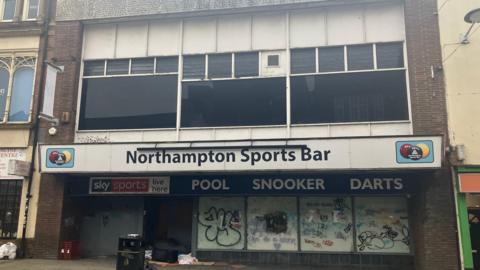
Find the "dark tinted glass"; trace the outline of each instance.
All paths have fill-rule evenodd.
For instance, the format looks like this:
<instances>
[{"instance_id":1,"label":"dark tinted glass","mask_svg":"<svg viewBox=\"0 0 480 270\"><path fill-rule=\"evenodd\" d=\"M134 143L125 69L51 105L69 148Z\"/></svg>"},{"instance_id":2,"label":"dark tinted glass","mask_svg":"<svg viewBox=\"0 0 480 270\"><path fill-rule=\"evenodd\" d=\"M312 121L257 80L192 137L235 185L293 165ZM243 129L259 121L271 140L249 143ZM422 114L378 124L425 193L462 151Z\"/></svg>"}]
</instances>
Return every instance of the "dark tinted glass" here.
<instances>
[{"instance_id":1,"label":"dark tinted glass","mask_svg":"<svg viewBox=\"0 0 480 270\"><path fill-rule=\"evenodd\" d=\"M306 73L312 73L316 72L315 49L293 49L295 50L291 50L291 73L293 74Z\"/></svg>"},{"instance_id":2,"label":"dark tinted glass","mask_svg":"<svg viewBox=\"0 0 480 270\"><path fill-rule=\"evenodd\" d=\"M405 76L405 71L385 71L383 72L370 72L301 76L292 77L292 122L296 124L305 123L323 123L346 122L373 121L408 120L408 111Z\"/></svg>"},{"instance_id":3,"label":"dark tinted glass","mask_svg":"<svg viewBox=\"0 0 480 270\"><path fill-rule=\"evenodd\" d=\"M186 79L201 79L205 78L205 56L203 55L196 55L194 56L185 56L183 60L183 78Z\"/></svg>"},{"instance_id":4,"label":"dark tinted glass","mask_svg":"<svg viewBox=\"0 0 480 270\"><path fill-rule=\"evenodd\" d=\"M369 45L361 45L349 46L347 47L348 57L348 70L369 70L374 69L373 51L373 47L370 43Z\"/></svg>"},{"instance_id":5,"label":"dark tinted glass","mask_svg":"<svg viewBox=\"0 0 480 270\"><path fill-rule=\"evenodd\" d=\"M178 71L178 58L177 56L174 56L170 57L158 57L157 59L156 68L156 72L159 73L177 73Z\"/></svg>"},{"instance_id":6,"label":"dark tinted glass","mask_svg":"<svg viewBox=\"0 0 480 270\"><path fill-rule=\"evenodd\" d=\"M20 203L21 197L22 181L16 180L1 180L0 185L0 238L16 238L17 234L18 223Z\"/></svg>"},{"instance_id":7,"label":"dark tinted glass","mask_svg":"<svg viewBox=\"0 0 480 270\"><path fill-rule=\"evenodd\" d=\"M108 60L107 63L107 67L106 74L109 75L121 75L128 74L129 70L129 60Z\"/></svg>"},{"instance_id":8,"label":"dark tinted glass","mask_svg":"<svg viewBox=\"0 0 480 270\"><path fill-rule=\"evenodd\" d=\"M344 65L344 47L327 47L323 48L319 48L319 72L328 72L343 71L345 70Z\"/></svg>"},{"instance_id":9,"label":"dark tinted glass","mask_svg":"<svg viewBox=\"0 0 480 270\"><path fill-rule=\"evenodd\" d=\"M83 82L81 113L79 128L84 130L107 129L127 129L150 128L167 128L176 126L177 75L169 75L165 76L145 76L98 78L84 79Z\"/></svg>"},{"instance_id":10,"label":"dark tinted glass","mask_svg":"<svg viewBox=\"0 0 480 270\"><path fill-rule=\"evenodd\" d=\"M277 125L286 123L286 90L286 82L285 78L269 78L264 79L227 80L223 81L195 82L184 83L182 91L182 127L188 127L240 126L261 125Z\"/></svg>"},{"instance_id":11,"label":"dark tinted glass","mask_svg":"<svg viewBox=\"0 0 480 270\"><path fill-rule=\"evenodd\" d=\"M131 74L152 74L154 70L154 58L141 58L139 59L132 59L131 68Z\"/></svg>"},{"instance_id":12,"label":"dark tinted glass","mask_svg":"<svg viewBox=\"0 0 480 270\"><path fill-rule=\"evenodd\" d=\"M208 77L211 78L228 78L232 77L232 55L230 54L218 54L216 55L209 55L208 58Z\"/></svg>"},{"instance_id":13,"label":"dark tinted glass","mask_svg":"<svg viewBox=\"0 0 480 270\"><path fill-rule=\"evenodd\" d=\"M14 16L15 12L15 10L16 0L4 0L3 15L3 20L12 20Z\"/></svg>"},{"instance_id":14,"label":"dark tinted glass","mask_svg":"<svg viewBox=\"0 0 480 270\"><path fill-rule=\"evenodd\" d=\"M377 66L379 69L386 68L399 68L404 67L403 44L404 43L387 43L383 44L376 44L377 62Z\"/></svg>"},{"instance_id":15,"label":"dark tinted glass","mask_svg":"<svg viewBox=\"0 0 480 270\"><path fill-rule=\"evenodd\" d=\"M247 53L236 53L235 56L235 77L251 77L258 76L259 74L259 56L258 52L249 52Z\"/></svg>"},{"instance_id":16,"label":"dark tinted glass","mask_svg":"<svg viewBox=\"0 0 480 270\"><path fill-rule=\"evenodd\" d=\"M104 60L99 60L101 61L88 61L84 62L84 76L104 76L105 62Z\"/></svg>"}]
</instances>

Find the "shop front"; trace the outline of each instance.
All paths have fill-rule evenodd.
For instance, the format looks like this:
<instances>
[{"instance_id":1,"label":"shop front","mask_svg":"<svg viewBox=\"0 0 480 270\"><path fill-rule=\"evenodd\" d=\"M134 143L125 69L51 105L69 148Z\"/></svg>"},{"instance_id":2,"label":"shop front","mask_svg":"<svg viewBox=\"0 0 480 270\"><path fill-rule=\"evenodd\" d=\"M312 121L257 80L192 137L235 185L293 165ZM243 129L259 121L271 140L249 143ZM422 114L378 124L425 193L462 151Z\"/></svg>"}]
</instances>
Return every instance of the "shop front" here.
<instances>
[{"instance_id":1,"label":"shop front","mask_svg":"<svg viewBox=\"0 0 480 270\"><path fill-rule=\"evenodd\" d=\"M462 260L464 269L472 269L476 270L480 269L480 167L460 167L454 169L456 180L456 196L458 216L459 235L462 253Z\"/></svg>"},{"instance_id":2,"label":"shop front","mask_svg":"<svg viewBox=\"0 0 480 270\"><path fill-rule=\"evenodd\" d=\"M85 256L102 256L114 254L118 236L129 233L142 234L149 245L155 250L169 249L179 253L192 253L202 260L253 263L275 263L329 265L360 265L391 266L395 269L411 269L415 251L412 233L419 224L411 214L416 204L412 198L421 193L420 182L432 176L441 163L441 137L406 137L400 138L270 141L239 143L188 145L95 145L41 146L41 155L46 158L42 165L43 173L59 173L67 177L62 232L64 239L71 238L78 240Z\"/></svg>"}]
</instances>

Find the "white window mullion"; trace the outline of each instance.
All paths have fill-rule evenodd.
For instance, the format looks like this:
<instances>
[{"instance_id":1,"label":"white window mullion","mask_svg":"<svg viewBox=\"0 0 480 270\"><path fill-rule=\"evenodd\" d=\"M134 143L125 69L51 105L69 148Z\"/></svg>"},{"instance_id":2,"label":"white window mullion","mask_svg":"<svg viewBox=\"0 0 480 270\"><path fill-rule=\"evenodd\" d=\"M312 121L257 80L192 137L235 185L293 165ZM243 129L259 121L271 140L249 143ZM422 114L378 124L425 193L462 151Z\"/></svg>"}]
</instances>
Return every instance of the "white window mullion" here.
<instances>
[{"instance_id":1,"label":"white window mullion","mask_svg":"<svg viewBox=\"0 0 480 270\"><path fill-rule=\"evenodd\" d=\"M374 43L373 46L373 56L374 70L377 70L378 69L377 60L377 56L376 49L377 51L376 43Z\"/></svg>"},{"instance_id":2,"label":"white window mullion","mask_svg":"<svg viewBox=\"0 0 480 270\"><path fill-rule=\"evenodd\" d=\"M205 56L205 74L204 78L207 79L208 79L209 62L209 56L207 53Z\"/></svg>"},{"instance_id":3,"label":"white window mullion","mask_svg":"<svg viewBox=\"0 0 480 270\"><path fill-rule=\"evenodd\" d=\"M33 103L35 95L36 79L37 67L36 69L37 64L36 60L39 59L36 57L35 63L33 68L34 68L33 80L32 85L32 94L30 102L30 106L28 122L30 123L32 121L33 107Z\"/></svg>"},{"instance_id":4,"label":"white window mullion","mask_svg":"<svg viewBox=\"0 0 480 270\"><path fill-rule=\"evenodd\" d=\"M3 122L8 122L8 120L10 109L10 104L13 86L13 81L15 70L15 55L12 55L10 66L9 80L9 84L8 84L6 101L5 106L5 112L3 120Z\"/></svg>"},{"instance_id":5,"label":"white window mullion","mask_svg":"<svg viewBox=\"0 0 480 270\"><path fill-rule=\"evenodd\" d=\"M231 65L232 73L231 77L232 79L235 78L235 53L232 53L232 61Z\"/></svg>"},{"instance_id":6,"label":"white window mullion","mask_svg":"<svg viewBox=\"0 0 480 270\"><path fill-rule=\"evenodd\" d=\"M344 71L348 71L348 50L346 44L344 47Z\"/></svg>"},{"instance_id":7,"label":"white window mullion","mask_svg":"<svg viewBox=\"0 0 480 270\"><path fill-rule=\"evenodd\" d=\"M315 72L318 73L319 73L319 48L317 48L319 47L315 48L315 66L316 64Z\"/></svg>"}]
</instances>

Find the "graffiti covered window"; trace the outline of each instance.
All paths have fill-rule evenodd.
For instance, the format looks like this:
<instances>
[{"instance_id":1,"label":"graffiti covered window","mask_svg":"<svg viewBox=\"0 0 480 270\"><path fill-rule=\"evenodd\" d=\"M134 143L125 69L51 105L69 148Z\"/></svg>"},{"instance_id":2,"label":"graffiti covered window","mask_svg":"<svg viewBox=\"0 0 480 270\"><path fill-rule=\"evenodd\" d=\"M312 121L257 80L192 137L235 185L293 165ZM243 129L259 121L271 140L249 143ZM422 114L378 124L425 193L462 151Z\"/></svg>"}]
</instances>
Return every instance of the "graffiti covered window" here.
<instances>
[{"instance_id":1,"label":"graffiti covered window","mask_svg":"<svg viewBox=\"0 0 480 270\"><path fill-rule=\"evenodd\" d=\"M302 251L319 251L342 252L351 252L353 248L352 206L350 197L313 197L309 198L300 198L300 238Z\"/></svg>"},{"instance_id":2,"label":"graffiti covered window","mask_svg":"<svg viewBox=\"0 0 480 270\"><path fill-rule=\"evenodd\" d=\"M355 199L356 235L356 247L358 252L373 253L401 253L406 254L410 253L410 242L407 205L405 198L386 198L378 197L376 198L366 197Z\"/></svg>"},{"instance_id":3,"label":"graffiti covered window","mask_svg":"<svg viewBox=\"0 0 480 270\"><path fill-rule=\"evenodd\" d=\"M298 233L297 229L298 225L297 214L297 199L294 197L248 197L247 223L247 241L249 250L273 250L294 251L298 251Z\"/></svg>"},{"instance_id":4,"label":"graffiti covered window","mask_svg":"<svg viewBox=\"0 0 480 270\"><path fill-rule=\"evenodd\" d=\"M244 198L213 198L200 198L199 203L198 226L198 249L243 249L245 245L245 202Z\"/></svg>"}]
</instances>

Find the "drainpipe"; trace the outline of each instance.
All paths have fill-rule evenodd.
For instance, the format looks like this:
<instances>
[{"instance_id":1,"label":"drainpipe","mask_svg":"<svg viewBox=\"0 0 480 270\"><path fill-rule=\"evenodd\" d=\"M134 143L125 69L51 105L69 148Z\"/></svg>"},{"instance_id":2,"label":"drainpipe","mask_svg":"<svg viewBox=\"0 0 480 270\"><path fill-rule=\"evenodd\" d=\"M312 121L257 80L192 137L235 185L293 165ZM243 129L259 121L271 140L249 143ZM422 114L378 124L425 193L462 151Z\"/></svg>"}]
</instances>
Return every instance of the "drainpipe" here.
<instances>
[{"instance_id":1,"label":"drainpipe","mask_svg":"<svg viewBox=\"0 0 480 270\"><path fill-rule=\"evenodd\" d=\"M46 61L48 45L49 26L51 18L51 14L52 0L42 0L44 1L48 1L47 5L42 5L48 9L43 11L45 15L44 20L42 24L43 36L43 41L40 46L41 52L41 75L39 81L39 91L37 100L36 105L36 110L32 119L33 125L31 129L33 130L32 154L31 158L31 162L28 179L28 185L26 197L25 204L24 220L22 228L21 253L21 257L26 258L26 236L30 201L32 197L31 193L33 176L35 169L35 160L37 148L38 141L39 127L39 122L40 108L43 101L45 88L44 83L47 68L46 67ZM38 12L41 13L42 11Z\"/></svg>"}]
</instances>

